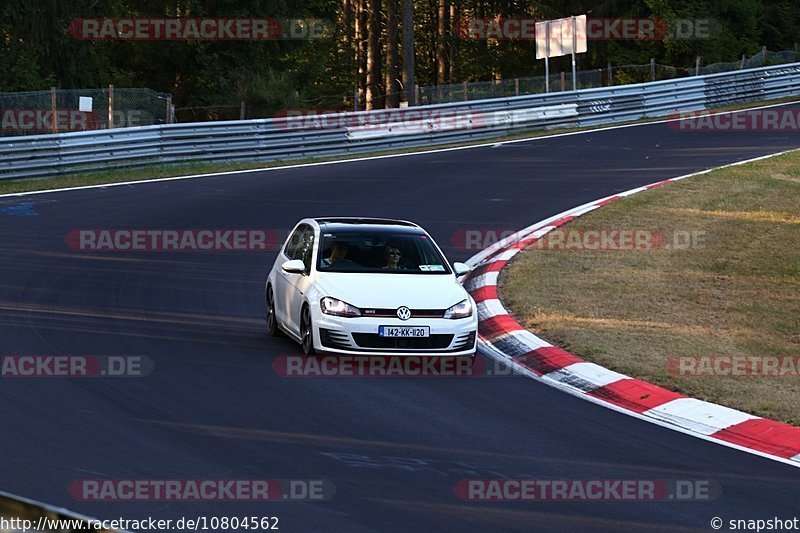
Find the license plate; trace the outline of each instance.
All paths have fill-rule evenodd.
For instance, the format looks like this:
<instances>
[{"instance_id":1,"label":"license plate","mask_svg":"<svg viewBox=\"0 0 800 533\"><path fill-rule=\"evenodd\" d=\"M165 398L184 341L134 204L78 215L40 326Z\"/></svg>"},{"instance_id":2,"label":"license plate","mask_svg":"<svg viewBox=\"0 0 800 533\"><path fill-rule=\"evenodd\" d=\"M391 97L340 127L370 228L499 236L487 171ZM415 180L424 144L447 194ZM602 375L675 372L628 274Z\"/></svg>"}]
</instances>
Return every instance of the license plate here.
<instances>
[{"instance_id":1,"label":"license plate","mask_svg":"<svg viewBox=\"0 0 800 533\"><path fill-rule=\"evenodd\" d=\"M379 326L379 336L384 337L429 337L429 326L399 326L401 327L393 326Z\"/></svg>"}]
</instances>

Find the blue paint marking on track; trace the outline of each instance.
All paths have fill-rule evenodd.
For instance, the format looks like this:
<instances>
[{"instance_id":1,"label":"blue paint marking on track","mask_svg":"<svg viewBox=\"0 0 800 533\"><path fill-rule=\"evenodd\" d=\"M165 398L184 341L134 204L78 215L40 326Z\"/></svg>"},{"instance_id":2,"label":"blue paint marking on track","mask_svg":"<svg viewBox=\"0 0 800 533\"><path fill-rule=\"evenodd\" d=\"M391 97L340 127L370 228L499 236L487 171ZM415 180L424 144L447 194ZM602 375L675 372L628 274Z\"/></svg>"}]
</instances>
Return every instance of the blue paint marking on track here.
<instances>
[{"instance_id":1,"label":"blue paint marking on track","mask_svg":"<svg viewBox=\"0 0 800 533\"><path fill-rule=\"evenodd\" d=\"M39 213L34 210L34 203L26 203L2 208L0 208L0 215L11 216L39 216Z\"/></svg>"}]
</instances>

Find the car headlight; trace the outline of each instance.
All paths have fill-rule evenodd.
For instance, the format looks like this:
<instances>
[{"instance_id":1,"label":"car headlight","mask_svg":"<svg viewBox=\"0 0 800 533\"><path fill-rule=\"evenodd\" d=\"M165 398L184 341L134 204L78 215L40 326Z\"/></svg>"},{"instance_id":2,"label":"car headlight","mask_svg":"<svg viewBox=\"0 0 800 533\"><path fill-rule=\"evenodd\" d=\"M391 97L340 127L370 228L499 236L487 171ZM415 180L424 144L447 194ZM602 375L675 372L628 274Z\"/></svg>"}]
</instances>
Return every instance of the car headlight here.
<instances>
[{"instance_id":1,"label":"car headlight","mask_svg":"<svg viewBox=\"0 0 800 533\"><path fill-rule=\"evenodd\" d=\"M472 315L472 307L471 303L469 299L466 299L454 305L445 311L443 318L450 319L457 319L464 318L468 317Z\"/></svg>"},{"instance_id":2,"label":"car headlight","mask_svg":"<svg viewBox=\"0 0 800 533\"><path fill-rule=\"evenodd\" d=\"M345 302L329 297L323 297L320 302L321 311L326 314L331 315L345 317L356 317L362 315L361 310Z\"/></svg>"}]
</instances>

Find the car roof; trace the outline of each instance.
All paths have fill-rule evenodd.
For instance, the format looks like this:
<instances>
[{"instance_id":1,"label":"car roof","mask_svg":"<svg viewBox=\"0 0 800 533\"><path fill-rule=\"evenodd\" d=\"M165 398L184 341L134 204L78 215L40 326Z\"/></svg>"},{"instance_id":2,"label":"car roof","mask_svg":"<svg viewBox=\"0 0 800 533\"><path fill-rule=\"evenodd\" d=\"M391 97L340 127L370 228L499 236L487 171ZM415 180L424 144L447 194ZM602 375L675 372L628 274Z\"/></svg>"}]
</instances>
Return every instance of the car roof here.
<instances>
[{"instance_id":1,"label":"car roof","mask_svg":"<svg viewBox=\"0 0 800 533\"><path fill-rule=\"evenodd\" d=\"M313 219L321 226L334 224L339 225L361 226L359 225L378 225L385 226L387 225L419 228L419 226L409 221L380 218L354 217L321 217Z\"/></svg>"},{"instance_id":2,"label":"car roof","mask_svg":"<svg viewBox=\"0 0 800 533\"><path fill-rule=\"evenodd\" d=\"M356 225L352 224L329 223L320 225L320 232L325 235L348 234L385 234L389 233L394 234L426 235L425 231L421 228L416 226L407 226L380 224L360 224Z\"/></svg>"},{"instance_id":3,"label":"car roof","mask_svg":"<svg viewBox=\"0 0 800 533\"><path fill-rule=\"evenodd\" d=\"M346 232L350 233L375 232L381 233L388 231L413 234L426 234L422 228L415 224L407 221L376 218L329 217L313 219L319 224L320 232Z\"/></svg>"}]
</instances>

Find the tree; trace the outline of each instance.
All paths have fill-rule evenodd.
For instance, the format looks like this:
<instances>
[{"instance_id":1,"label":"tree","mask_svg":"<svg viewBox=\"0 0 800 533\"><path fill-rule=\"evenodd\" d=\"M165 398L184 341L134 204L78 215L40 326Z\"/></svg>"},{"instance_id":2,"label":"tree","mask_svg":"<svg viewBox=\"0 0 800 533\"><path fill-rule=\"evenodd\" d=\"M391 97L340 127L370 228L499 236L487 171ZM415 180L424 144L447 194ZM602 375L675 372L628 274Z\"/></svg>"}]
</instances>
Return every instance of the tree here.
<instances>
[{"instance_id":1,"label":"tree","mask_svg":"<svg viewBox=\"0 0 800 533\"><path fill-rule=\"evenodd\" d=\"M355 91L360 109L398 106L398 92L411 105L416 104L415 84L430 85L543 75L543 62L534 60L534 40L494 39L468 39L456 31L468 19L527 18L556 18L584 13L595 19L662 19L670 23L703 20L715 21L710 38L689 39L673 35L657 40L591 40L588 53L578 56L579 69L605 68L607 64L646 64L654 57L657 63L681 67L694 66L695 56L701 56L704 64L736 60L759 52L763 44L773 51L792 49L800 39L800 2L793 0L578 0L416 0L356 0L93 0L0 0L0 91L17 92L57 88L140 87L171 93L177 108L230 107L237 119L240 100L264 117L288 107L339 109L350 107ZM162 18L166 17L311 19L331 21L322 39L212 40L89 40L77 38L67 30L74 19ZM554 58L550 65L554 71L569 68L569 58Z\"/></svg>"},{"instance_id":2,"label":"tree","mask_svg":"<svg viewBox=\"0 0 800 533\"><path fill-rule=\"evenodd\" d=\"M356 70L356 108L361 108L360 102L364 101L366 89L367 55L366 41L367 27L367 15L365 7L366 0L353 0L355 8L355 24L354 47Z\"/></svg>"},{"instance_id":3,"label":"tree","mask_svg":"<svg viewBox=\"0 0 800 533\"><path fill-rule=\"evenodd\" d=\"M449 71L448 54L448 48L449 12L448 2L445 0L438 0L437 21L436 58L436 85L447 84Z\"/></svg>"},{"instance_id":4,"label":"tree","mask_svg":"<svg viewBox=\"0 0 800 533\"><path fill-rule=\"evenodd\" d=\"M381 42L380 38L381 34L380 21L380 0L367 0L368 11L367 34L367 51L366 110L376 109L381 107L380 83L381 79Z\"/></svg>"},{"instance_id":5,"label":"tree","mask_svg":"<svg viewBox=\"0 0 800 533\"><path fill-rule=\"evenodd\" d=\"M414 9L413 0L402 0L402 6L403 71L403 84L405 99L409 106L416 105L415 90L415 52L414 29Z\"/></svg>"},{"instance_id":6,"label":"tree","mask_svg":"<svg viewBox=\"0 0 800 533\"><path fill-rule=\"evenodd\" d=\"M386 108L393 108L398 106L399 98L398 67L399 58L398 25L397 15L398 7L398 0L387 0L386 5L387 18L386 16L387 36L386 51L385 55L386 59L386 79L385 83L386 93Z\"/></svg>"}]
</instances>

